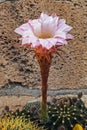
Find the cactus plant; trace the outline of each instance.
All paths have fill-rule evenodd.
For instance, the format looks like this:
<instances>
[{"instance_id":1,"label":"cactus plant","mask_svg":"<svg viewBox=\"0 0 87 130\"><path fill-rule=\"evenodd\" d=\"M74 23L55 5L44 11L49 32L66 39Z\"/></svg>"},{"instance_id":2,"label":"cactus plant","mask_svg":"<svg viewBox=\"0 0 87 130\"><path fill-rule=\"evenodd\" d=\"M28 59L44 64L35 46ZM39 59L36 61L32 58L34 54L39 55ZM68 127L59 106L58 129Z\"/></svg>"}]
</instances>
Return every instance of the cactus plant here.
<instances>
[{"instance_id":1,"label":"cactus plant","mask_svg":"<svg viewBox=\"0 0 87 130\"><path fill-rule=\"evenodd\" d=\"M59 130L59 129L62 125L64 130L69 129L67 130L72 130L72 129L76 123L81 124L83 126L85 126L87 123L87 109L84 104L82 100L81 101L81 97L78 96L76 99L76 97L70 98L70 97L66 99L64 98L61 100L51 104L50 106L49 104L48 111L48 117L49 117L48 121L46 125L47 128L50 128L47 130Z\"/></svg>"},{"instance_id":2,"label":"cactus plant","mask_svg":"<svg viewBox=\"0 0 87 130\"><path fill-rule=\"evenodd\" d=\"M43 128L39 127L34 123L33 124L30 120L26 120L23 116L18 117L20 116L16 116L16 117L11 114L7 114L9 115L6 115L2 117L0 117L0 130L43 130Z\"/></svg>"}]
</instances>

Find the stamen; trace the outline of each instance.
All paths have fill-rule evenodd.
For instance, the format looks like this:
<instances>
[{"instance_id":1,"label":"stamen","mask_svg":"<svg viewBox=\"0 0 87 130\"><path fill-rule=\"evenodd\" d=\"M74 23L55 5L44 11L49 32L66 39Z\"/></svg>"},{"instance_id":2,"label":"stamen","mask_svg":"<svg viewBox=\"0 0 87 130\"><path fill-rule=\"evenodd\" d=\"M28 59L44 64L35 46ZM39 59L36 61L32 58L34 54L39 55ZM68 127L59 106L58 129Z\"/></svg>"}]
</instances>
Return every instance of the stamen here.
<instances>
[{"instance_id":1,"label":"stamen","mask_svg":"<svg viewBox=\"0 0 87 130\"><path fill-rule=\"evenodd\" d=\"M53 37L52 34L48 33L43 34L45 33L41 34L37 37L44 39L51 38Z\"/></svg>"}]
</instances>

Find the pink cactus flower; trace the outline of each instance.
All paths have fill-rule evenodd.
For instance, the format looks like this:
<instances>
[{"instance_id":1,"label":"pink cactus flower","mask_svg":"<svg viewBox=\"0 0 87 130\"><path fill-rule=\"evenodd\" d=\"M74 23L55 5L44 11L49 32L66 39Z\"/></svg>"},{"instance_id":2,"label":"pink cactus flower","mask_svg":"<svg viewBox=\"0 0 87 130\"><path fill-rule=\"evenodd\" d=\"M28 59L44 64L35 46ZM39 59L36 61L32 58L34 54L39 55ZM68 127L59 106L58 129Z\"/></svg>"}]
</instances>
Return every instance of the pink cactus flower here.
<instances>
[{"instance_id":1,"label":"pink cactus flower","mask_svg":"<svg viewBox=\"0 0 87 130\"><path fill-rule=\"evenodd\" d=\"M41 13L40 17L38 19L30 20L26 23L15 29L15 32L21 35L22 35L21 41L22 39L22 45L28 44L26 45L32 45L30 46L34 48L37 47L42 46L42 48L46 48L48 50L54 46L58 45L62 45L67 44L67 40L70 39L74 38L73 37L72 35L68 33L72 28L72 27L66 24L64 19L60 19L56 14L53 14L50 16L45 13Z\"/></svg>"},{"instance_id":2,"label":"pink cactus flower","mask_svg":"<svg viewBox=\"0 0 87 130\"><path fill-rule=\"evenodd\" d=\"M47 105L46 107L47 101L47 91L48 87L47 80L48 82L49 71L52 59L52 54L55 53L61 56L56 48L56 46L67 44L67 40L70 39L74 38L73 37L72 35L68 33L72 28L72 27L66 24L64 19L60 19L56 14L53 14L50 16L45 13L41 13L40 17L38 19L30 20L26 23L15 29L15 32L23 36L21 37L22 43L22 45L28 45L33 48L36 57L39 64L40 68L42 83L42 112L41 110L42 119L46 119L47 115Z\"/></svg>"}]
</instances>

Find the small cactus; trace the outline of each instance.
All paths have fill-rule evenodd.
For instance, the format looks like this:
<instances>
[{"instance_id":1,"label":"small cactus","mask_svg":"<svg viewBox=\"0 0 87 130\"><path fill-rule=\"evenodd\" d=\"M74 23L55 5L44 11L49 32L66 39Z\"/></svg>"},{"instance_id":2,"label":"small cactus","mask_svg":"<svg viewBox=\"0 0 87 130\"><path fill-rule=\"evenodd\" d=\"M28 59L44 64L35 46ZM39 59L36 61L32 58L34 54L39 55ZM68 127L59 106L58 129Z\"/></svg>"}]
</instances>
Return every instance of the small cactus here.
<instances>
[{"instance_id":1,"label":"small cactus","mask_svg":"<svg viewBox=\"0 0 87 130\"><path fill-rule=\"evenodd\" d=\"M39 127L34 123L33 123L29 120L24 120L26 119L22 116L18 117L17 115L16 117L12 115L8 114L9 115L6 115L2 117L0 117L0 130L43 130L43 128Z\"/></svg>"},{"instance_id":2,"label":"small cactus","mask_svg":"<svg viewBox=\"0 0 87 130\"><path fill-rule=\"evenodd\" d=\"M31 118L30 119L31 121L35 121L39 119L40 113L40 102L38 101L34 101L36 102L30 102L25 105L22 110L22 113L25 113L27 119L27 116Z\"/></svg>"},{"instance_id":3,"label":"small cactus","mask_svg":"<svg viewBox=\"0 0 87 130\"><path fill-rule=\"evenodd\" d=\"M76 123L83 124L81 125L85 126L87 122L87 109L84 104L82 100L81 101L81 96L76 97L78 98L74 97L72 98L68 97L70 98L64 98L58 101L55 101L57 102L53 104L52 102L52 105L49 105L48 110L48 117L49 117L48 121L46 125L47 128L50 128L47 130L59 130L61 129L66 130L67 127L68 130L72 130L72 129ZM59 126L63 126L62 128Z\"/></svg>"}]
</instances>

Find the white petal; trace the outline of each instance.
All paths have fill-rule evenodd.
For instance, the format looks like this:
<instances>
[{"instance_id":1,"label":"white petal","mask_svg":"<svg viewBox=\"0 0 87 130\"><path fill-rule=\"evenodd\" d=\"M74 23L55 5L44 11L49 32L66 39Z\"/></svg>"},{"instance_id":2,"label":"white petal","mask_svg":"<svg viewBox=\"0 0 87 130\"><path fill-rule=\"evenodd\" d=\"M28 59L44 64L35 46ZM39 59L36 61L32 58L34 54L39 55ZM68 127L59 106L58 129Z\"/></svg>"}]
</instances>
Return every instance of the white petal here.
<instances>
[{"instance_id":1,"label":"white petal","mask_svg":"<svg viewBox=\"0 0 87 130\"><path fill-rule=\"evenodd\" d=\"M38 46L40 46L40 44L38 40L36 40L36 41L32 43L32 47L34 48Z\"/></svg>"},{"instance_id":2,"label":"white petal","mask_svg":"<svg viewBox=\"0 0 87 130\"><path fill-rule=\"evenodd\" d=\"M24 37L34 37L34 34L31 29L29 30L24 31L23 36Z\"/></svg>"},{"instance_id":3,"label":"white petal","mask_svg":"<svg viewBox=\"0 0 87 130\"><path fill-rule=\"evenodd\" d=\"M47 48L48 49L52 48L51 47L56 45L57 39L55 38L51 38L47 39L39 39L40 43L42 46L43 47Z\"/></svg>"},{"instance_id":4,"label":"white petal","mask_svg":"<svg viewBox=\"0 0 87 130\"><path fill-rule=\"evenodd\" d=\"M58 30L57 32L56 30L54 37L58 37L66 39L66 33L60 30Z\"/></svg>"},{"instance_id":5,"label":"white petal","mask_svg":"<svg viewBox=\"0 0 87 130\"><path fill-rule=\"evenodd\" d=\"M39 39L40 43L42 46L43 47L49 49L50 48L49 45L50 47L49 41L48 41L45 39Z\"/></svg>"},{"instance_id":6,"label":"white petal","mask_svg":"<svg viewBox=\"0 0 87 130\"><path fill-rule=\"evenodd\" d=\"M48 18L44 21L41 23L41 32L44 33L48 33L54 35L55 32L57 28L57 24L58 18L54 18L50 17Z\"/></svg>"},{"instance_id":7,"label":"white petal","mask_svg":"<svg viewBox=\"0 0 87 130\"><path fill-rule=\"evenodd\" d=\"M26 30L30 29L30 27L28 23L26 23L22 25L15 29L15 32L21 35L23 35Z\"/></svg>"},{"instance_id":8,"label":"white petal","mask_svg":"<svg viewBox=\"0 0 87 130\"><path fill-rule=\"evenodd\" d=\"M48 38L50 39L46 39L50 42L51 46L55 46L56 45L57 39L55 38Z\"/></svg>"},{"instance_id":9,"label":"white petal","mask_svg":"<svg viewBox=\"0 0 87 130\"><path fill-rule=\"evenodd\" d=\"M29 24L27 23L24 24L19 27L24 30L26 30L30 28Z\"/></svg>"},{"instance_id":10,"label":"white petal","mask_svg":"<svg viewBox=\"0 0 87 130\"><path fill-rule=\"evenodd\" d=\"M39 36L39 35L41 32L41 24L38 19L33 20L29 21L29 22L33 29L35 35L38 36Z\"/></svg>"},{"instance_id":11,"label":"white petal","mask_svg":"<svg viewBox=\"0 0 87 130\"><path fill-rule=\"evenodd\" d=\"M72 28L72 27L66 24L62 24L59 28L59 30L67 32L71 30Z\"/></svg>"},{"instance_id":12,"label":"white petal","mask_svg":"<svg viewBox=\"0 0 87 130\"><path fill-rule=\"evenodd\" d=\"M70 34L66 34L66 39L73 39L73 36Z\"/></svg>"},{"instance_id":13,"label":"white petal","mask_svg":"<svg viewBox=\"0 0 87 130\"><path fill-rule=\"evenodd\" d=\"M65 24L66 21L63 19L59 19L58 24L58 29L61 28L62 25Z\"/></svg>"},{"instance_id":14,"label":"white petal","mask_svg":"<svg viewBox=\"0 0 87 130\"><path fill-rule=\"evenodd\" d=\"M57 13L52 13L52 15L51 15L53 18L58 16L55 14Z\"/></svg>"},{"instance_id":15,"label":"white petal","mask_svg":"<svg viewBox=\"0 0 87 130\"><path fill-rule=\"evenodd\" d=\"M40 21L40 22L45 20L50 17L45 13L41 13L39 21Z\"/></svg>"},{"instance_id":16,"label":"white petal","mask_svg":"<svg viewBox=\"0 0 87 130\"><path fill-rule=\"evenodd\" d=\"M13 31L19 34L22 35L23 35L24 31L25 30L23 30L18 27L19 28L17 28Z\"/></svg>"},{"instance_id":17,"label":"white petal","mask_svg":"<svg viewBox=\"0 0 87 130\"><path fill-rule=\"evenodd\" d=\"M30 44L31 42L31 47L34 47L35 49L35 47L40 45L39 40L35 37L25 37L23 38L22 39L22 45L26 44Z\"/></svg>"},{"instance_id":18,"label":"white petal","mask_svg":"<svg viewBox=\"0 0 87 130\"><path fill-rule=\"evenodd\" d=\"M57 41L58 43L67 44L67 41L65 39L61 38L57 38Z\"/></svg>"},{"instance_id":19,"label":"white petal","mask_svg":"<svg viewBox=\"0 0 87 130\"><path fill-rule=\"evenodd\" d=\"M22 38L22 44L26 44L29 43L30 45L30 41L29 37L24 37L26 38Z\"/></svg>"}]
</instances>

